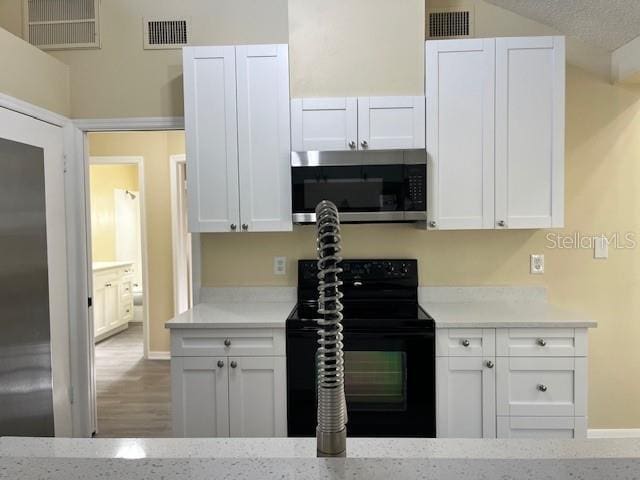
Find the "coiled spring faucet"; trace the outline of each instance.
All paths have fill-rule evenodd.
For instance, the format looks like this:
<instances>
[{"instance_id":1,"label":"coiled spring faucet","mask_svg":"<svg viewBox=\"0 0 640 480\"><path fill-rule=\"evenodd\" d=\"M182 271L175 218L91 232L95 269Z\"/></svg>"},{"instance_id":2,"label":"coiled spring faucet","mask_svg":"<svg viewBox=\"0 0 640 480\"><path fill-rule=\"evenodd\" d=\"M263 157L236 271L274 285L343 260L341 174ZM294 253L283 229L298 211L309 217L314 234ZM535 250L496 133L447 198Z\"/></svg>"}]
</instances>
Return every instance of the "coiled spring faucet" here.
<instances>
[{"instance_id":1,"label":"coiled spring faucet","mask_svg":"<svg viewBox=\"0 0 640 480\"><path fill-rule=\"evenodd\" d=\"M341 322L343 318L340 287L342 283L338 276L343 272L339 265L341 261L341 240L338 208L331 202L326 200L319 203L316 208L317 245L318 263L318 312L320 316L317 321L319 327L318 331L317 372L318 423L317 428L317 455L324 457L339 457L346 456L346 428L347 416L344 386L343 329Z\"/></svg>"}]
</instances>

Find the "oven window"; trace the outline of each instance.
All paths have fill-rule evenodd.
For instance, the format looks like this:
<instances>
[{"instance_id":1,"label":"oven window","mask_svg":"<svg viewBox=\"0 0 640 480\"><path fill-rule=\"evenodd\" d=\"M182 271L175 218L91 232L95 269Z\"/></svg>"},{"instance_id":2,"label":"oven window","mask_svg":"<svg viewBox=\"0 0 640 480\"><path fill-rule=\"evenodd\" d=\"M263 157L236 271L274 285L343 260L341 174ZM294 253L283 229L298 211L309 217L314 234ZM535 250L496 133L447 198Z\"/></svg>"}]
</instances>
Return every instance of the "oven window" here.
<instances>
[{"instance_id":1,"label":"oven window","mask_svg":"<svg viewBox=\"0 0 640 480\"><path fill-rule=\"evenodd\" d=\"M313 212L317 204L323 200L330 200L335 203L341 212L394 211L400 211L404 209L404 165L364 166L318 167L298 167L292 169L292 173L294 208L295 212Z\"/></svg>"},{"instance_id":2,"label":"oven window","mask_svg":"<svg viewBox=\"0 0 640 480\"><path fill-rule=\"evenodd\" d=\"M348 406L348 410L358 410L401 411L406 409L406 352L364 351L344 351L345 373L345 392Z\"/></svg>"}]
</instances>

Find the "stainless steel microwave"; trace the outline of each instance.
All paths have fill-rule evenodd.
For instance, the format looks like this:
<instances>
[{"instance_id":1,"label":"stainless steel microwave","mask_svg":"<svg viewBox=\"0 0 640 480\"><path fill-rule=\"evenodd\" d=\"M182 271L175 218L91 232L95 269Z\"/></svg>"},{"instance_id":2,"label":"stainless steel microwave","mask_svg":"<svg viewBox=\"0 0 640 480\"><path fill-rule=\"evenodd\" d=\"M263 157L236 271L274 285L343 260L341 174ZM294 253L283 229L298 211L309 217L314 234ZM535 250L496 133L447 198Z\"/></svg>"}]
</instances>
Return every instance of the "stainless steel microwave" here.
<instances>
[{"instance_id":1,"label":"stainless steel microwave","mask_svg":"<svg viewBox=\"0 0 640 480\"><path fill-rule=\"evenodd\" d=\"M426 192L426 152L422 150L405 150L401 151L360 152L323 152L313 151L292 153L292 202L294 223L308 223L315 222L315 207L322 200L329 200L336 204L340 213L341 221L346 223L367 222L408 222L425 221L427 217Z\"/></svg>"}]
</instances>

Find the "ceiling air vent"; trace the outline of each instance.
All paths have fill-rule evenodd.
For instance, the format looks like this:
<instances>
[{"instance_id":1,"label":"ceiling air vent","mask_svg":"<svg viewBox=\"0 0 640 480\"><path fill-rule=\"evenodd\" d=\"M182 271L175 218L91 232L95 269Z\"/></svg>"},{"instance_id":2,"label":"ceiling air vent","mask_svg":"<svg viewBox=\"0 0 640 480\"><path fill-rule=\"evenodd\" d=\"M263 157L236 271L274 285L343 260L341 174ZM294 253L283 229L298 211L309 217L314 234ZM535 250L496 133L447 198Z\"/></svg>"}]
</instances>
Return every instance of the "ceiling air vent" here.
<instances>
[{"instance_id":1,"label":"ceiling air vent","mask_svg":"<svg viewBox=\"0 0 640 480\"><path fill-rule=\"evenodd\" d=\"M467 38L473 36L473 9L439 9L437 10L429 11L427 15L427 24L426 26L427 38L432 39L457 38Z\"/></svg>"},{"instance_id":2,"label":"ceiling air vent","mask_svg":"<svg viewBox=\"0 0 640 480\"><path fill-rule=\"evenodd\" d=\"M176 49L188 45L190 32L190 23L189 19L154 19L144 18L144 49Z\"/></svg>"},{"instance_id":3,"label":"ceiling air vent","mask_svg":"<svg viewBox=\"0 0 640 480\"><path fill-rule=\"evenodd\" d=\"M55 50L85 48L99 48L99 0L24 0L25 20L25 32L30 43L44 50Z\"/></svg>"}]
</instances>

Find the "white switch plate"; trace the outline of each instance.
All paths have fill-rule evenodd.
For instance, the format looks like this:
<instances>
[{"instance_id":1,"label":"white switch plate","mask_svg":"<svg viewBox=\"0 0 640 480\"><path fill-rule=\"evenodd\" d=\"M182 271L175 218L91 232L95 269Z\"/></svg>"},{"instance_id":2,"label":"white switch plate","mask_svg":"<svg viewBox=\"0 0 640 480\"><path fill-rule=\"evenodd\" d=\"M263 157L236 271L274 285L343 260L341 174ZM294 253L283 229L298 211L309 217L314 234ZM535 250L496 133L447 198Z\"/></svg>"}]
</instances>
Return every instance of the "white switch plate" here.
<instances>
[{"instance_id":1,"label":"white switch plate","mask_svg":"<svg viewBox=\"0 0 640 480\"><path fill-rule=\"evenodd\" d=\"M544 274L544 254L530 254L530 274Z\"/></svg>"},{"instance_id":2,"label":"white switch plate","mask_svg":"<svg viewBox=\"0 0 640 480\"><path fill-rule=\"evenodd\" d=\"M286 273L286 264L287 258L285 257L280 256L278 257L274 257L273 264L273 271L274 275L285 275Z\"/></svg>"},{"instance_id":3,"label":"white switch plate","mask_svg":"<svg viewBox=\"0 0 640 480\"><path fill-rule=\"evenodd\" d=\"M603 236L593 237L594 241L594 259L608 259L608 245L607 238Z\"/></svg>"}]
</instances>

